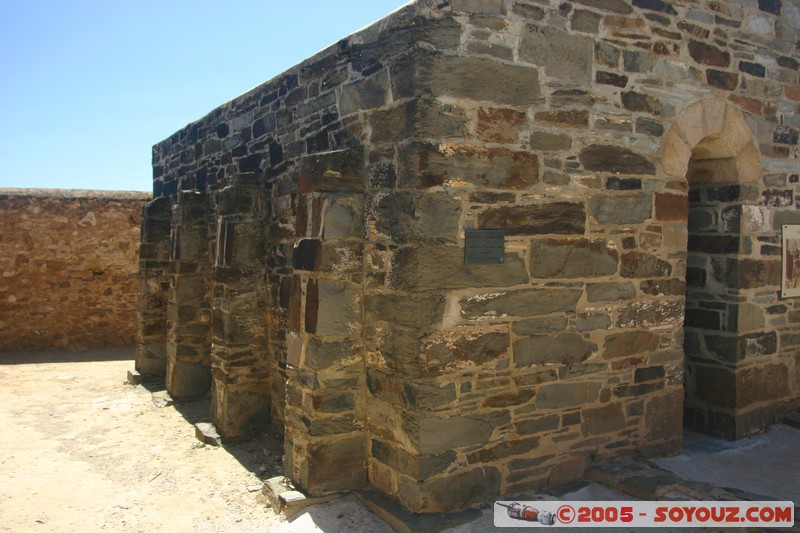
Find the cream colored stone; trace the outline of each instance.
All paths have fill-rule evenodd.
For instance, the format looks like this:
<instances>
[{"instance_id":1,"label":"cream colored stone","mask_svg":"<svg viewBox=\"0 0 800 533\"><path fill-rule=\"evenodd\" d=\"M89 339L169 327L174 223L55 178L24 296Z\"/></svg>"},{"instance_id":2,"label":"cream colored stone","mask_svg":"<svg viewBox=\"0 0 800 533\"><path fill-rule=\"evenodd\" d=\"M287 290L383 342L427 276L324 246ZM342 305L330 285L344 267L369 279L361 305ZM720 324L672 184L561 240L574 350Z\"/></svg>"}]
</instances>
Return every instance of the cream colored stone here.
<instances>
[{"instance_id":1,"label":"cream colored stone","mask_svg":"<svg viewBox=\"0 0 800 533\"><path fill-rule=\"evenodd\" d=\"M757 330L763 328L765 324L765 318L763 309L759 306L749 303L744 303L739 306L738 315L738 323L739 333L744 333Z\"/></svg>"},{"instance_id":2,"label":"cream colored stone","mask_svg":"<svg viewBox=\"0 0 800 533\"><path fill-rule=\"evenodd\" d=\"M683 111L679 113L672 127L677 129L681 136L686 142L687 145L693 148L703 139L711 133L705 120L702 103L698 102L689 106Z\"/></svg>"},{"instance_id":3,"label":"cream colored stone","mask_svg":"<svg viewBox=\"0 0 800 533\"><path fill-rule=\"evenodd\" d=\"M662 154L662 168L663 172L671 176L682 179L686 176L689 161L691 157L691 150L682 137L674 125L668 132L665 138Z\"/></svg>"},{"instance_id":4,"label":"cream colored stone","mask_svg":"<svg viewBox=\"0 0 800 533\"><path fill-rule=\"evenodd\" d=\"M763 232L768 232L772 230L773 212L768 208L763 206L747 205L743 205L741 219L741 233L748 234Z\"/></svg>"},{"instance_id":5,"label":"cream colored stone","mask_svg":"<svg viewBox=\"0 0 800 533\"><path fill-rule=\"evenodd\" d=\"M762 175L761 154L753 141L737 156L736 165L738 173L739 181L743 183L758 183Z\"/></svg>"},{"instance_id":6,"label":"cream colored stone","mask_svg":"<svg viewBox=\"0 0 800 533\"><path fill-rule=\"evenodd\" d=\"M723 131L726 117L727 105L724 100L713 98L702 100L703 115L704 123L709 134Z\"/></svg>"},{"instance_id":7,"label":"cream colored stone","mask_svg":"<svg viewBox=\"0 0 800 533\"><path fill-rule=\"evenodd\" d=\"M722 130L725 138L730 145L735 155L739 153L750 143L753 142L753 135L744 117L740 111L732 106L728 106L724 126Z\"/></svg>"}]
</instances>

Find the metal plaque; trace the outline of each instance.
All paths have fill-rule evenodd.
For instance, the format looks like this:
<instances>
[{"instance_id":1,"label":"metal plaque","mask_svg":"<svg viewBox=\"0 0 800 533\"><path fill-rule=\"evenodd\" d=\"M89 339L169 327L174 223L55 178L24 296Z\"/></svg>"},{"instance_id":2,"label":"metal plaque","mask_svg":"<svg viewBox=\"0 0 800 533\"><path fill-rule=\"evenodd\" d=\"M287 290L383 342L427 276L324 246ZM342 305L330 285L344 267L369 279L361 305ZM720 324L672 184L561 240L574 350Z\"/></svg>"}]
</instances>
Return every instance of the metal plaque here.
<instances>
[{"instance_id":1,"label":"metal plaque","mask_svg":"<svg viewBox=\"0 0 800 533\"><path fill-rule=\"evenodd\" d=\"M483 230L467 229L465 236L465 264L470 265L499 265L504 264L504 230Z\"/></svg>"}]
</instances>

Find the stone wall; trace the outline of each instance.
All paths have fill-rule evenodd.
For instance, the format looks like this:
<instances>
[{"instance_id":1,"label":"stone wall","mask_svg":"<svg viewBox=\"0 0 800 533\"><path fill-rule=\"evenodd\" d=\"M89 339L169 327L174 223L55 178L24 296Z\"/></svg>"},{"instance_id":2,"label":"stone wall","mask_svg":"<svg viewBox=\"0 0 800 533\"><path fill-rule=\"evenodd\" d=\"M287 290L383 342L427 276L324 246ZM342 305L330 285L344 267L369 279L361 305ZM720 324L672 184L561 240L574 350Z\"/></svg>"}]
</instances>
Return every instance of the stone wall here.
<instances>
[{"instance_id":1,"label":"stone wall","mask_svg":"<svg viewBox=\"0 0 800 533\"><path fill-rule=\"evenodd\" d=\"M800 222L797 208L800 5L795 1L670 2L659 0L454 0L446 2L419 0L207 115L154 147L154 199L144 223L142 325L137 366L184 378L212 391L214 419L228 438L243 438L268 417L286 436L286 474L313 495L371 485L415 512L450 510L578 477L591 460L636 451L669 454L681 446L682 424L731 438L752 434L800 404L800 309L795 299L780 299L780 224ZM467 229L505 230L504 256L500 265L465 264L465 238Z\"/></svg>"},{"instance_id":2,"label":"stone wall","mask_svg":"<svg viewBox=\"0 0 800 533\"><path fill-rule=\"evenodd\" d=\"M138 261L142 205L152 197L149 193L32 189L0 189L0 351L52 348L84 348L134 344L136 329L136 305L138 289Z\"/></svg>"}]
</instances>

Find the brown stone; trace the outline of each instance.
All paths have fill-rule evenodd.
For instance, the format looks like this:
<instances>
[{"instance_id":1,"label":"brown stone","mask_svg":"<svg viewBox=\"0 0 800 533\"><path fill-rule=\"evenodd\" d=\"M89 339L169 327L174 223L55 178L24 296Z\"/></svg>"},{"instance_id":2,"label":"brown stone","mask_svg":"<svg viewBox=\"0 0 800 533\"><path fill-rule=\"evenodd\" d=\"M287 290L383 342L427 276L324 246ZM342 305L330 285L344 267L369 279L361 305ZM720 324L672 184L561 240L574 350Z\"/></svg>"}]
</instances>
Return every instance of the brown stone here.
<instances>
[{"instance_id":1,"label":"brown stone","mask_svg":"<svg viewBox=\"0 0 800 533\"><path fill-rule=\"evenodd\" d=\"M501 318L509 316L532 316L572 310L580 297L582 292L578 289L565 289L554 288L550 289L522 289L489 295L481 295L460 301L462 310L461 315L465 318L477 319L494 317Z\"/></svg>"},{"instance_id":2,"label":"brown stone","mask_svg":"<svg viewBox=\"0 0 800 533\"><path fill-rule=\"evenodd\" d=\"M542 131L532 131L530 138L530 146L533 151L562 151L569 150L572 145L572 138L567 134L560 134Z\"/></svg>"},{"instance_id":3,"label":"brown stone","mask_svg":"<svg viewBox=\"0 0 800 533\"><path fill-rule=\"evenodd\" d=\"M660 193L656 193L655 198L655 211L656 219L662 221L686 221L688 218L688 196Z\"/></svg>"},{"instance_id":4,"label":"brown stone","mask_svg":"<svg viewBox=\"0 0 800 533\"><path fill-rule=\"evenodd\" d=\"M596 349L595 345L584 340L582 336L572 333L567 333L555 336L541 335L521 338L514 343L514 358L517 366L521 367L530 366L536 366L551 363L558 363L566 365L572 365L584 361L592 355Z\"/></svg>"},{"instance_id":5,"label":"brown stone","mask_svg":"<svg viewBox=\"0 0 800 533\"><path fill-rule=\"evenodd\" d=\"M520 135L527 125L527 116L525 113L509 109L502 109L482 108L478 110L478 119L477 132L479 137L484 140L490 142L517 144Z\"/></svg>"},{"instance_id":6,"label":"brown stone","mask_svg":"<svg viewBox=\"0 0 800 533\"><path fill-rule=\"evenodd\" d=\"M478 224L481 229L504 229L507 235L568 234L583 234L585 230L586 216L583 204L567 202L553 202L534 205L501 207L489 209L478 215Z\"/></svg>"},{"instance_id":7,"label":"brown stone","mask_svg":"<svg viewBox=\"0 0 800 533\"><path fill-rule=\"evenodd\" d=\"M581 163L586 170L622 174L642 174L651 175L655 173L655 166L645 157L625 148L611 145L590 145L582 150L579 157Z\"/></svg>"},{"instance_id":8,"label":"brown stone","mask_svg":"<svg viewBox=\"0 0 800 533\"><path fill-rule=\"evenodd\" d=\"M438 375L481 364L506 356L510 347L509 335L504 331L489 331L471 330L463 332L448 332L433 334L424 338L422 342L420 358L427 375Z\"/></svg>"},{"instance_id":9,"label":"brown stone","mask_svg":"<svg viewBox=\"0 0 800 533\"><path fill-rule=\"evenodd\" d=\"M451 145L443 147L420 143L412 143L401 148L399 152L399 182L401 186L414 187L431 187L440 186L452 180L462 181L491 188L514 189L525 189L539 182L539 161L536 155L525 152L517 152L502 148L484 148L472 145Z\"/></svg>"},{"instance_id":10,"label":"brown stone","mask_svg":"<svg viewBox=\"0 0 800 533\"><path fill-rule=\"evenodd\" d=\"M621 256L621 267L620 272L623 277L628 278L643 278L666 277L670 276L672 272L672 266L667 262L649 254L637 252L631 252Z\"/></svg>"},{"instance_id":11,"label":"brown stone","mask_svg":"<svg viewBox=\"0 0 800 533\"><path fill-rule=\"evenodd\" d=\"M623 88L627 85L628 81L628 77L626 76L604 71L598 71L596 74L595 81L600 84L609 85Z\"/></svg>"},{"instance_id":12,"label":"brown stone","mask_svg":"<svg viewBox=\"0 0 800 533\"><path fill-rule=\"evenodd\" d=\"M598 399L601 386L598 382L578 382L576 383L546 383L541 386L536 397L536 405L541 408L561 408L572 407L593 402Z\"/></svg>"},{"instance_id":13,"label":"brown stone","mask_svg":"<svg viewBox=\"0 0 800 533\"><path fill-rule=\"evenodd\" d=\"M730 54L721 50L717 47L696 41L690 41L688 45L688 49L691 57L699 64L720 67L728 67L730 64Z\"/></svg>"},{"instance_id":14,"label":"brown stone","mask_svg":"<svg viewBox=\"0 0 800 533\"><path fill-rule=\"evenodd\" d=\"M321 191L332 192L363 191L365 186L366 170L364 164L364 154L363 149L352 149L306 157L301 161L298 191L302 193Z\"/></svg>"},{"instance_id":15,"label":"brown stone","mask_svg":"<svg viewBox=\"0 0 800 533\"><path fill-rule=\"evenodd\" d=\"M627 331L629 332L617 333L608 336L605 341L604 346L604 358L611 359L625 357L632 355L654 351L658 349L662 340L659 335L646 331Z\"/></svg>"},{"instance_id":16,"label":"brown stone","mask_svg":"<svg viewBox=\"0 0 800 533\"><path fill-rule=\"evenodd\" d=\"M583 127L588 126L589 116L587 111L579 111L558 111L536 112L535 120L538 122L548 123L557 126L563 126L567 127L571 126L578 127Z\"/></svg>"},{"instance_id":17,"label":"brown stone","mask_svg":"<svg viewBox=\"0 0 800 533\"><path fill-rule=\"evenodd\" d=\"M320 444L314 444L310 446L308 462L308 481L304 488L310 495L322 495L335 492L354 490L360 488L366 484L366 439L361 436Z\"/></svg>"},{"instance_id":18,"label":"brown stone","mask_svg":"<svg viewBox=\"0 0 800 533\"><path fill-rule=\"evenodd\" d=\"M625 425L626 420L622 407L622 403L610 403L602 407L582 410L582 432L584 436L598 435L621 430Z\"/></svg>"},{"instance_id":19,"label":"brown stone","mask_svg":"<svg viewBox=\"0 0 800 533\"><path fill-rule=\"evenodd\" d=\"M582 278L613 275L618 269L618 253L607 241L601 240L575 239L548 239L546 240L534 240L531 245L531 274L533 278Z\"/></svg>"}]
</instances>

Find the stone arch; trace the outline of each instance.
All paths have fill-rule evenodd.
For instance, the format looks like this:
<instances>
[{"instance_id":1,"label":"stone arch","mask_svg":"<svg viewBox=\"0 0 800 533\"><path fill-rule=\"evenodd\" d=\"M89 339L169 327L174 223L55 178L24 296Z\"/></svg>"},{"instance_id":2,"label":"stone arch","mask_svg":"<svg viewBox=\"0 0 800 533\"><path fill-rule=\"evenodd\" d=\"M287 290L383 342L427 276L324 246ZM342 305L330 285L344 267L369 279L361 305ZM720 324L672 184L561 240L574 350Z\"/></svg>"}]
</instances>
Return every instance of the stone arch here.
<instances>
[{"instance_id":1,"label":"stone arch","mask_svg":"<svg viewBox=\"0 0 800 533\"><path fill-rule=\"evenodd\" d=\"M761 157L755 140L742 112L725 100L710 97L693 103L678 114L666 134L662 156L663 173L680 180L686 179L689 199L686 269L686 309L684 327L685 378L684 383L684 426L726 438L738 438L753 432L752 419L741 399L742 346L746 346L754 325L745 319L751 307L752 283L743 279L746 247L741 230L742 214L752 200L746 191L756 188L762 174Z\"/></svg>"},{"instance_id":2,"label":"stone arch","mask_svg":"<svg viewBox=\"0 0 800 533\"><path fill-rule=\"evenodd\" d=\"M692 103L677 115L665 136L661 160L663 172L680 180L688 176L690 161L726 161L731 164L736 176L729 182L744 183L755 183L760 179L762 171L761 164L761 156L754 137L741 111L725 100L717 98L708 98ZM704 179L697 175L697 179Z\"/></svg>"}]
</instances>

